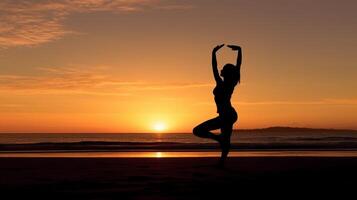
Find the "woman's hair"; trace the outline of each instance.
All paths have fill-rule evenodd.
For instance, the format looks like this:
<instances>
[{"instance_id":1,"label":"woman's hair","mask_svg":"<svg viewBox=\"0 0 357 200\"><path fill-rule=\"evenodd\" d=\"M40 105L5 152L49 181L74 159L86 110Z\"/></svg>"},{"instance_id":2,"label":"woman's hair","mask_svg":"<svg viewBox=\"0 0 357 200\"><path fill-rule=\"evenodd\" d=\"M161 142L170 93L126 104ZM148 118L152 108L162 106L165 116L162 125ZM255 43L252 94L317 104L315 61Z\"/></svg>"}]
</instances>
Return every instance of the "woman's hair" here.
<instances>
[{"instance_id":1,"label":"woman's hair","mask_svg":"<svg viewBox=\"0 0 357 200\"><path fill-rule=\"evenodd\" d=\"M227 81L231 82L235 85L238 85L236 84L240 83L240 72L236 70L239 70L239 68L232 64L227 64L225 65L224 65L223 69L224 73L224 77L225 81Z\"/></svg>"}]
</instances>

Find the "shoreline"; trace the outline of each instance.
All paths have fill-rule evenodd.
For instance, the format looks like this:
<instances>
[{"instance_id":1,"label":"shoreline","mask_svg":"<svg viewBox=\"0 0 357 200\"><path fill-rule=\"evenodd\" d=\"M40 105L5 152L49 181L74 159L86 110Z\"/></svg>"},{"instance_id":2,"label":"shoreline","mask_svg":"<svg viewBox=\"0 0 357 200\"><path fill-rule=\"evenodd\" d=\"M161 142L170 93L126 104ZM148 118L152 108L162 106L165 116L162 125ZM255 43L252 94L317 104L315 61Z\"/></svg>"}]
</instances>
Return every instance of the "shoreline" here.
<instances>
[{"instance_id":1,"label":"shoreline","mask_svg":"<svg viewBox=\"0 0 357 200\"><path fill-rule=\"evenodd\" d=\"M57 143L46 143L13 144L0 144L0 152L23 151L188 151L213 151L219 149L219 143L183 143L161 142L79 142ZM232 143L232 151L257 150L308 150L345 150L343 149L357 150L357 143L353 142L325 143L292 143L286 142L282 143L277 142L273 143Z\"/></svg>"},{"instance_id":2,"label":"shoreline","mask_svg":"<svg viewBox=\"0 0 357 200\"><path fill-rule=\"evenodd\" d=\"M159 158L163 159L170 158L190 158L194 157L196 158L215 157L217 158L221 156L221 151L161 151L149 150L151 151L20 151L0 152L0 158ZM231 151L228 156L232 158L241 157L310 157L344 157L357 158L357 150L343 149L345 150L270 150L257 150Z\"/></svg>"}]
</instances>

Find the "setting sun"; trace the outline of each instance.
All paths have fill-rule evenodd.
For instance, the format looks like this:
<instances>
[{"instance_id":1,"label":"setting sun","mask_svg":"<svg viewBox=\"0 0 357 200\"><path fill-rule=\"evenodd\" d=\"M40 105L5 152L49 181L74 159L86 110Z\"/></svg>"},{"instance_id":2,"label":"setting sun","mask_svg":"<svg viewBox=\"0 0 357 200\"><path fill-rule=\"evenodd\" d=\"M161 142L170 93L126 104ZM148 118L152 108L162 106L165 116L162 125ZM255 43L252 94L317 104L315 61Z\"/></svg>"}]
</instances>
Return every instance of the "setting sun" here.
<instances>
[{"instance_id":1,"label":"setting sun","mask_svg":"<svg viewBox=\"0 0 357 200\"><path fill-rule=\"evenodd\" d=\"M157 122L153 125L153 129L158 132L161 132L167 129L167 127L165 123L161 122Z\"/></svg>"}]
</instances>

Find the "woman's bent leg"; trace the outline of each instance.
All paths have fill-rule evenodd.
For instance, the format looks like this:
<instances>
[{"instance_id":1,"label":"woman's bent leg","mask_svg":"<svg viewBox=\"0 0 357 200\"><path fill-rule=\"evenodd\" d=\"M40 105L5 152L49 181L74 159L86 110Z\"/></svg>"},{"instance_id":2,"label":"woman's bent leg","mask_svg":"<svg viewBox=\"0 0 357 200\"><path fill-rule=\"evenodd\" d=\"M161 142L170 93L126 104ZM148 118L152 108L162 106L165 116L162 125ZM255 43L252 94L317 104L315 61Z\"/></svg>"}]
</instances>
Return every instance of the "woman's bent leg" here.
<instances>
[{"instance_id":1,"label":"woman's bent leg","mask_svg":"<svg viewBox=\"0 0 357 200\"><path fill-rule=\"evenodd\" d=\"M200 124L193 129L193 134L198 137L205 138L209 138L218 141L219 137L219 136L212 133L211 130L215 130L221 128L221 121L219 117L217 117L212 119L211 119Z\"/></svg>"}]
</instances>

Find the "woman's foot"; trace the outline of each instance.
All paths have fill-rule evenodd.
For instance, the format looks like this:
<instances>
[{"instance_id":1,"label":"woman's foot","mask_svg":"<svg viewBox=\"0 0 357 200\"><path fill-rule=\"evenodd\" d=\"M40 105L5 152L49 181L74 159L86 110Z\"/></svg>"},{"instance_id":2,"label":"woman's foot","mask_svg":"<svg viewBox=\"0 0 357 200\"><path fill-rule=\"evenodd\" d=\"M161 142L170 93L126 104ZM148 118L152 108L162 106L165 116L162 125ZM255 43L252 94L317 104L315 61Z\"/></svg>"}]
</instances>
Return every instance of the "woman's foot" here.
<instances>
[{"instance_id":1,"label":"woman's foot","mask_svg":"<svg viewBox=\"0 0 357 200\"><path fill-rule=\"evenodd\" d=\"M225 161L227 157L231 147L230 138L231 137L225 137L221 135L219 136L221 136L218 141L220 145L222 152L221 157L219 163L223 166Z\"/></svg>"}]
</instances>

